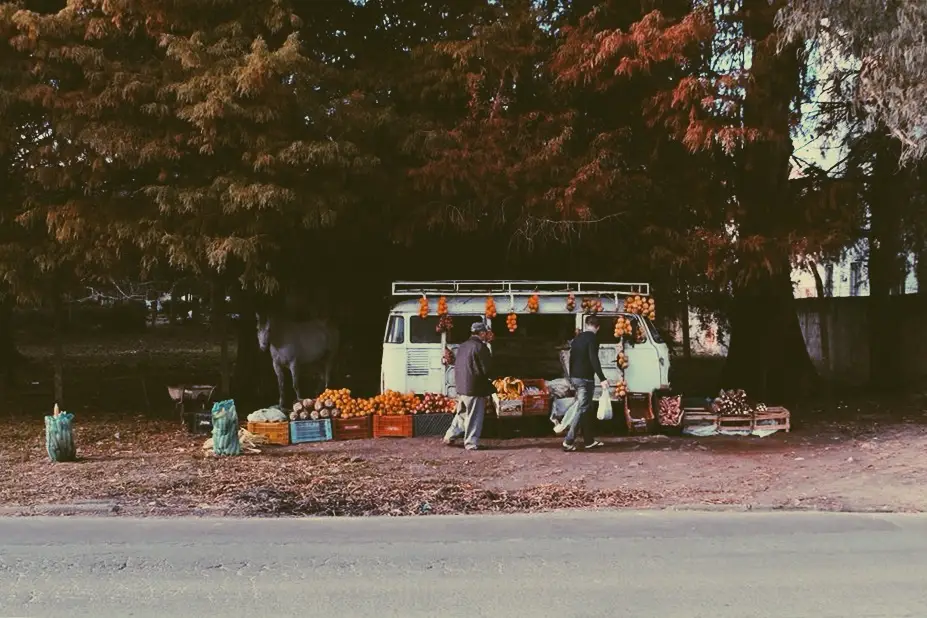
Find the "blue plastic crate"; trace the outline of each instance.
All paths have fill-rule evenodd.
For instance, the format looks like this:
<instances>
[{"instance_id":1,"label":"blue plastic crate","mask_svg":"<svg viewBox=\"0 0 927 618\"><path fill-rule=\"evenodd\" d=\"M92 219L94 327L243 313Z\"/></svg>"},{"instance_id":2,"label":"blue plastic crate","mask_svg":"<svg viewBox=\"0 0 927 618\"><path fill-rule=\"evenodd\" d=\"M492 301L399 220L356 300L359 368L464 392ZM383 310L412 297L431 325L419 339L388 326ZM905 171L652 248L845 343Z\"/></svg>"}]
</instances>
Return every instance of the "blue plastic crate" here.
<instances>
[{"instance_id":1,"label":"blue plastic crate","mask_svg":"<svg viewBox=\"0 0 927 618\"><path fill-rule=\"evenodd\" d=\"M332 440L332 427L330 419L321 419L319 420L299 420L290 422L290 443L292 444L327 441Z\"/></svg>"}]
</instances>

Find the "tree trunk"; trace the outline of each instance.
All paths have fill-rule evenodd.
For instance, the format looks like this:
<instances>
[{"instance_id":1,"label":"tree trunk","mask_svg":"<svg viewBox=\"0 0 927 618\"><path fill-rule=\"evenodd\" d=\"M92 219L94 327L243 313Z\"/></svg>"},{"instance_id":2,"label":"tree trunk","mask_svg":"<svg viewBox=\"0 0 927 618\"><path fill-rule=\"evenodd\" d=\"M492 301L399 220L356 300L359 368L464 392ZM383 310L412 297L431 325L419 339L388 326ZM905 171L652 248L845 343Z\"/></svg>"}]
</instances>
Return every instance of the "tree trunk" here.
<instances>
[{"instance_id":1,"label":"tree trunk","mask_svg":"<svg viewBox=\"0 0 927 618\"><path fill-rule=\"evenodd\" d=\"M790 277L786 271L776 276L769 277L736 291L732 305L730 346L722 380L724 388L744 388L750 395L770 403L785 403L796 399L806 392L816 374L805 344L795 310Z\"/></svg>"},{"instance_id":2,"label":"tree trunk","mask_svg":"<svg viewBox=\"0 0 927 618\"><path fill-rule=\"evenodd\" d=\"M817 294L817 314L819 326L820 348L822 363L828 373L832 370L830 356L828 309L827 293L822 279L815 263L811 261L810 269L814 277Z\"/></svg>"},{"instance_id":3,"label":"tree trunk","mask_svg":"<svg viewBox=\"0 0 927 618\"><path fill-rule=\"evenodd\" d=\"M691 359L691 345L690 318L689 316L690 308L688 296L688 288L686 284L683 284L682 309L682 333L683 357L687 360Z\"/></svg>"},{"instance_id":4,"label":"tree trunk","mask_svg":"<svg viewBox=\"0 0 927 618\"><path fill-rule=\"evenodd\" d=\"M917 282L917 293L921 296L927 296L927 241L920 239L917 248L915 257L916 261L915 266L915 274Z\"/></svg>"},{"instance_id":5,"label":"tree trunk","mask_svg":"<svg viewBox=\"0 0 927 618\"><path fill-rule=\"evenodd\" d=\"M779 3L770 4L767 0L743 0L744 32L753 45L751 79L746 88L744 108L744 125L754 132L743 147L737 190L742 214L738 218L738 234L741 239L756 240L759 250L747 249L741 252L743 275L735 286L730 324L731 330L729 352L722 380L725 386L743 388L752 396L772 402L785 401L802 395L816 374L806 347L795 309L791 275L789 238L792 232L794 216L790 186L792 105L800 93L801 62L798 55L799 44L792 44L780 49L774 22Z\"/></svg>"},{"instance_id":6,"label":"tree trunk","mask_svg":"<svg viewBox=\"0 0 927 618\"><path fill-rule=\"evenodd\" d=\"M896 140L881 138L879 144L871 176L868 200L870 216L869 253L869 268L868 331L870 358L870 386L875 389L894 389L899 383L900 370L895 340L885 337L885 328L892 323L891 306L892 289L902 280L903 268L901 264L902 244L901 215L903 202L906 198L905 175L898 165L900 147Z\"/></svg>"},{"instance_id":7,"label":"tree trunk","mask_svg":"<svg viewBox=\"0 0 927 618\"><path fill-rule=\"evenodd\" d=\"M64 409L66 409L64 402L64 386L63 377L64 355L63 345L65 309L62 296L56 289L53 298L54 338L54 354L53 358L54 376L54 396L55 402Z\"/></svg>"},{"instance_id":8,"label":"tree trunk","mask_svg":"<svg viewBox=\"0 0 927 618\"><path fill-rule=\"evenodd\" d=\"M262 406L261 402L276 401L278 395L269 393L268 384L272 382L276 390L276 379L268 356L260 351L257 340L257 326L255 314L257 307L257 300L253 293L234 289L233 303L239 315L237 334L237 352L231 386L233 397L248 409L255 409Z\"/></svg>"},{"instance_id":9,"label":"tree trunk","mask_svg":"<svg viewBox=\"0 0 927 618\"><path fill-rule=\"evenodd\" d=\"M14 301L10 296L0 296L0 384L7 388L12 388L15 378L15 371L22 358L15 346L13 331L13 317Z\"/></svg>"},{"instance_id":10,"label":"tree trunk","mask_svg":"<svg viewBox=\"0 0 927 618\"><path fill-rule=\"evenodd\" d=\"M219 391L224 399L230 396L230 364L228 344L227 314L228 310L225 300L226 296L226 289L219 280L214 280L212 284L211 297L212 313L210 322L210 330L214 336L218 338L220 349L220 380Z\"/></svg>"}]
</instances>

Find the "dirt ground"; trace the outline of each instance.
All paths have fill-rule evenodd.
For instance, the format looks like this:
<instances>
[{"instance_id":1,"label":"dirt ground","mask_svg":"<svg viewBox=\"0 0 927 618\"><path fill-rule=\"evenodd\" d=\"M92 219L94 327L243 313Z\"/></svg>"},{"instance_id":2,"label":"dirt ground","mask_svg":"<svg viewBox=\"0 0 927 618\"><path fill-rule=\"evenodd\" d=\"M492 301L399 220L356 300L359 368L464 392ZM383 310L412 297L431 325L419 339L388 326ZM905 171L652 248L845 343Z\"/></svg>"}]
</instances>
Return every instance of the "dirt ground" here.
<instances>
[{"instance_id":1,"label":"dirt ground","mask_svg":"<svg viewBox=\"0 0 927 618\"><path fill-rule=\"evenodd\" d=\"M84 400L74 407L79 462L50 465L44 447L43 416L50 406L45 395L5 400L0 416L0 505L8 513L30 513L35 506L103 501L120 513L171 515L189 514L272 515L422 515L444 513L509 512L569 508L737 505L758 508L927 511L927 410L921 397L899 397L891 401L858 399L831 405L827 411L810 404L792 410L793 431L764 438L605 437L606 447L598 452L563 453L556 437L483 440L485 450L473 453L442 445L439 438L383 439L262 448L262 453L218 459L202 453L204 436L188 436L159 399L155 411L141 410L136 391L123 392L119 412L100 411L112 407L93 403L109 391L107 379L133 383L135 369L125 371L112 342L74 353L69 384L83 388ZM164 372L148 376L150 393L160 392L167 380L192 374L207 379L210 372L194 362L211 359L215 349L211 344L186 344L183 356L189 364L173 363L167 354L142 341L138 346ZM30 357L42 359L42 350L23 348ZM107 349L106 361L99 361L92 350Z\"/></svg>"},{"instance_id":2,"label":"dirt ground","mask_svg":"<svg viewBox=\"0 0 927 618\"><path fill-rule=\"evenodd\" d=\"M40 422L5 423L0 465L6 471L0 492L1 506L18 507L97 500L112 502L125 512L167 515L202 513L249 515L296 514L366 515L547 510L554 508L737 505L765 508L927 511L927 459L927 426L913 423L860 426L822 425L764 438L611 437L600 452L563 453L556 437L485 441L486 450L474 453L443 445L438 438L381 439L261 448L263 453L220 459L202 454L202 437L190 437L172 423L139 417L131 420L78 420L76 435L80 462L50 465L44 447Z\"/></svg>"}]
</instances>

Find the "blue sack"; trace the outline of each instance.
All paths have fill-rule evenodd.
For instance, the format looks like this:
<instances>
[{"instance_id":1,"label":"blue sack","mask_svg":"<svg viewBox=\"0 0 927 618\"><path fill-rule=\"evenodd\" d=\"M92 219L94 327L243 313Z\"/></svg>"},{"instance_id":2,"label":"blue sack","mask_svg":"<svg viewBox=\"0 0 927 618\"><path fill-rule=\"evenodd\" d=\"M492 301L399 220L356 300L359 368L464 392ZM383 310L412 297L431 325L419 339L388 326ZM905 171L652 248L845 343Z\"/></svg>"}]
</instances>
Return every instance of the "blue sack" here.
<instances>
[{"instance_id":1,"label":"blue sack","mask_svg":"<svg viewBox=\"0 0 927 618\"><path fill-rule=\"evenodd\" d=\"M213 452L217 455L241 455L241 447L238 435L239 427L236 406L232 399L214 403L212 410L212 426Z\"/></svg>"},{"instance_id":2,"label":"blue sack","mask_svg":"<svg viewBox=\"0 0 927 618\"><path fill-rule=\"evenodd\" d=\"M73 414L66 412L51 416L45 416L46 440L46 447L49 458L53 462L68 462L77 460L72 427Z\"/></svg>"}]
</instances>

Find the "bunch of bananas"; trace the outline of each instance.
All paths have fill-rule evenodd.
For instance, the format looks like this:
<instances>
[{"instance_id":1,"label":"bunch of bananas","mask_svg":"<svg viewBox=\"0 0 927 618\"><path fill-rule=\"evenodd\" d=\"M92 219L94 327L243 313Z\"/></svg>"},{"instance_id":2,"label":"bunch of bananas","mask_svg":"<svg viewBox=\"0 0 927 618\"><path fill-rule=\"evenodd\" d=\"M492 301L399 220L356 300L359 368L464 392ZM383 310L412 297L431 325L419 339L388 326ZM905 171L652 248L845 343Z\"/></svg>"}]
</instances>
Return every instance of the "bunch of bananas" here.
<instances>
[{"instance_id":1,"label":"bunch of bananas","mask_svg":"<svg viewBox=\"0 0 927 618\"><path fill-rule=\"evenodd\" d=\"M525 388L524 382L519 379L508 377L496 379L493 383L498 395L501 400L513 400L522 398Z\"/></svg>"}]
</instances>

